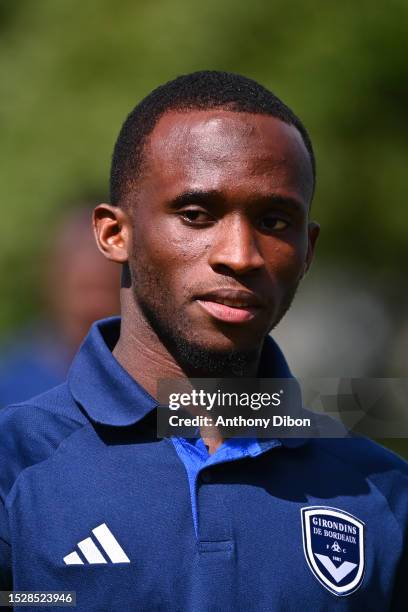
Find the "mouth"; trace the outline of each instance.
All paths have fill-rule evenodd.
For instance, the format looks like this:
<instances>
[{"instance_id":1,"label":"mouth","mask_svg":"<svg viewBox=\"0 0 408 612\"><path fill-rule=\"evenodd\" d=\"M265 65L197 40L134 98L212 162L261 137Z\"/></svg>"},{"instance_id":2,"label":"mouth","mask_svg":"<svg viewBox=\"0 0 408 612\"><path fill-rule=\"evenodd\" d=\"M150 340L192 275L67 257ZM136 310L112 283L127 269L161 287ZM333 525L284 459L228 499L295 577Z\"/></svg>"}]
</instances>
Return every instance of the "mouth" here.
<instances>
[{"instance_id":1,"label":"mouth","mask_svg":"<svg viewBox=\"0 0 408 612\"><path fill-rule=\"evenodd\" d=\"M228 323L235 324L244 323L250 321L255 318L262 308L261 302L255 294L239 290L217 290L196 298L196 300L205 311L217 320Z\"/></svg>"}]
</instances>

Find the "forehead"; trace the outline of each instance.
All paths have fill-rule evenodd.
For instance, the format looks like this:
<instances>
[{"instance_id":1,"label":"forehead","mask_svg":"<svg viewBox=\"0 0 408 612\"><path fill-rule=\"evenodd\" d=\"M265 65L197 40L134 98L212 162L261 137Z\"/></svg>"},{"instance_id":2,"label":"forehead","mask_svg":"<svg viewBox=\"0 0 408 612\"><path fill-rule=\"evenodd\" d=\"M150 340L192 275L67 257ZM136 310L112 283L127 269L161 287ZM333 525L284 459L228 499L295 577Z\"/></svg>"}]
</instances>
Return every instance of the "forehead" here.
<instances>
[{"instance_id":1,"label":"forehead","mask_svg":"<svg viewBox=\"0 0 408 612\"><path fill-rule=\"evenodd\" d=\"M274 117L258 114L221 110L190 110L185 112L173 111L161 116L145 145L144 154L145 166L142 181L154 182L155 188L168 197L176 196L179 192L197 190L232 191L246 189L252 191L287 191L308 203L311 198L313 186L312 170L309 154L297 129Z\"/></svg>"}]
</instances>

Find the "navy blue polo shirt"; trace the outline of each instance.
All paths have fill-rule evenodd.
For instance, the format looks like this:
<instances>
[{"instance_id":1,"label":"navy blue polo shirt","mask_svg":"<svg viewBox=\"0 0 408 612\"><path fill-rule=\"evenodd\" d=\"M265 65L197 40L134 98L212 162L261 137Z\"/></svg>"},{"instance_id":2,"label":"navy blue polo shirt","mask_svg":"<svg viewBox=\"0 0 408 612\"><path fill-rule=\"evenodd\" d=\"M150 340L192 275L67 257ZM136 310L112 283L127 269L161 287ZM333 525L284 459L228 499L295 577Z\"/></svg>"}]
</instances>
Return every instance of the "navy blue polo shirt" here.
<instances>
[{"instance_id":1,"label":"navy blue polo shirt","mask_svg":"<svg viewBox=\"0 0 408 612\"><path fill-rule=\"evenodd\" d=\"M156 401L124 371L111 352L119 336L120 319L110 319L95 323L75 359L66 383L32 400L0 411L0 588L30 591L77 591L77 610L88 611L251 611L405 610L407 599L408 470L406 462L376 444L364 439L294 440L228 440L210 457L201 440L156 439ZM262 375L281 377L291 375L278 345L268 338L262 356Z\"/></svg>"}]
</instances>

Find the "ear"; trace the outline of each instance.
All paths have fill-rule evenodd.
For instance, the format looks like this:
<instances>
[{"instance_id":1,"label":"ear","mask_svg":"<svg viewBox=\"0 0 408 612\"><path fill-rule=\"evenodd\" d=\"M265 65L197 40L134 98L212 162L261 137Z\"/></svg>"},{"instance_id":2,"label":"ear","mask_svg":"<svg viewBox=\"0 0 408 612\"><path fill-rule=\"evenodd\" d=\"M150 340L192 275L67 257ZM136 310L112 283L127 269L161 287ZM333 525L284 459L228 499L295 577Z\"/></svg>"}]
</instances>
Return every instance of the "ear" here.
<instances>
[{"instance_id":1,"label":"ear","mask_svg":"<svg viewBox=\"0 0 408 612\"><path fill-rule=\"evenodd\" d=\"M302 276L306 274L309 269L313 259L315 248L316 243L320 232L320 225L315 222L309 222L308 227L308 247L307 251L305 264Z\"/></svg>"},{"instance_id":2,"label":"ear","mask_svg":"<svg viewBox=\"0 0 408 612\"><path fill-rule=\"evenodd\" d=\"M122 208L103 203L99 205L94 209L93 216L93 225L96 241L99 249L106 258L117 263L124 263L128 261L131 243L131 229L129 218L127 214Z\"/></svg>"}]
</instances>

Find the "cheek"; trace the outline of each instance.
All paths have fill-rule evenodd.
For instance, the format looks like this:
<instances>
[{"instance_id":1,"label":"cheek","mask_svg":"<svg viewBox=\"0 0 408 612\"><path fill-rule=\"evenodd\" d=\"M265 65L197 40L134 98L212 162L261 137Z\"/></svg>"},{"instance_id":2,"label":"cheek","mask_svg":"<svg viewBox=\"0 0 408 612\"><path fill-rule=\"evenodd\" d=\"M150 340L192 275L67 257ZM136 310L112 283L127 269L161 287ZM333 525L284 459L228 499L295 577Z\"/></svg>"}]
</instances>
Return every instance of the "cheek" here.
<instances>
[{"instance_id":1,"label":"cheek","mask_svg":"<svg viewBox=\"0 0 408 612\"><path fill-rule=\"evenodd\" d=\"M151 222L135 226L133 237L134 253L139 255L145 260L149 260L156 265L166 268L170 266L188 266L189 263L193 264L202 256L205 251L205 239L203 235L198 232L187 230L181 224L178 218L174 215L169 215L157 220L154 224Z\"/></svg>"},{"instance_id":2,"label":"cheek","mask_svg":"<svg viewBox=\"0 0 408 612\"><path fill-rule=\"evenodd\" d=\"M206 249L200 236L194 232L180 232L177 226L178 219L169 219L154 224L150 223L144 228L141 224L133 233L133 267L144 275L148 273L152 275L166 286L183 285L186 279L197 273L197 265Z\"/></svg>"},{"instance_id":3,"label":"cheek","mask_svg":"<svg viewBox=\"0 0 408 612\"><path fill-rule=\"evenodd\" d=\"M307 241L303 240L296 242L287 242L282 240L274 243L274 245L270 245L264 256L269 273L279 282L286 285L298 282L303 272L306 258L307 248Z\"/></svg>"}]
</instances>

